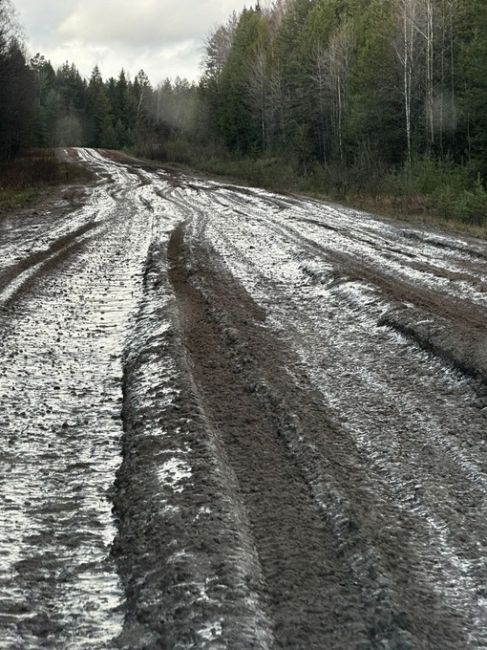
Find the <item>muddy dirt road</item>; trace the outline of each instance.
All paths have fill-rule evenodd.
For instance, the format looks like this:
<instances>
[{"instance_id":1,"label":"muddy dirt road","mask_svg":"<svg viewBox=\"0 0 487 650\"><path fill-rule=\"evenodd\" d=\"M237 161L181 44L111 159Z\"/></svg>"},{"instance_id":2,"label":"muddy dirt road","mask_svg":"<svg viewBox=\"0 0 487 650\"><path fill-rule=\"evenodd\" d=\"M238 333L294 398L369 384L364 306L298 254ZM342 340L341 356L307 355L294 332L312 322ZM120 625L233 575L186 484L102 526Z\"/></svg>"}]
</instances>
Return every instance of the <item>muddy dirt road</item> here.
<instances>
[{"instance_id":1,"label":"muddy dirt road","mask_svg":"<svg viewBox=\"0 0 487 650\"><path fill-rule=\"evenodd\" d=\"M487 649L487 244L388 222L346 208L171 173L89 150L68 151L100 175L76 209L60 203L0 221L0 649L251 649Z\"/></svg>"}]
</instances>

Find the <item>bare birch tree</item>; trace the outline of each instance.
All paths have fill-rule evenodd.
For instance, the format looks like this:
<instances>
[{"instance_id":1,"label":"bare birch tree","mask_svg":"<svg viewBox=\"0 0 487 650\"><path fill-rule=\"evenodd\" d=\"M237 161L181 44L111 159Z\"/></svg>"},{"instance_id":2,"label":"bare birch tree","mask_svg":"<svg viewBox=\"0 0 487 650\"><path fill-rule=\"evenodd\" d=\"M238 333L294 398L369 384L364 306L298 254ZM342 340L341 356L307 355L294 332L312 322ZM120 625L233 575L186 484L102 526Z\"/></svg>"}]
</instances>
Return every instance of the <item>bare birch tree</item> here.
<instances>
[{"instance_id":1,"label":"bare birch tree","mask_svg":"<svg viewBox=\"0 0 487 650\"><path fill-rule=\"evenodd\" d=\"M411 164L412 156L412 111L413 77L415 71L418 31L417 27L418 11L418 0L398 0L397 5L397 12L398 34L395 40L394 45L396 55L402 70L402 91L405 121L405 125L407 148L407 160Z\"/></svg>"},{"instance_id":2,"label":"bare birch tree","mask_svg":"<svg viewBox=\"0 0 487 650\"><path fill-rule=\"evenodd\" d=\"M426 73L425 96L426 132L428 148L430 151L435 141L435 124L434 101L434 74L435 52L435 10L432 0L422 0L423 4L424 19L424 31L420 30L425 40L425 47L426 59L425 63Z\"/></svg>"},{"instance_id":3,"label":"bare birch tree","mask_svg":"<svg viewBox=\"0 0 487 650\"><path fill-rule=\"evenodd\" d=\"M326 50L318 44L315 54L315 67L314 80L318 92L320 111L320 122L324 126L326 122L326 110L330 106L333 116L334 129L336 136L340 161L344 160L343 133L343 125L347 91L350 58L353 45L353 30L350 24L344 23L332 36Z\"/></svg>"},{"instance_id":4,"label":"bare birch tree","mask_svg":"<svg viewBox=\"0 0 487 650\"><path fill-rule=\"evenodd\" d=\"M249 102L252 111L259 123L261 138L261 144L262 152L267 148L267 111L268 103L267 99L268 93L268 86L267 61L266 52L263 47L259 47L256 52L253 58L248 64L246 89Z\"/></svg>"},{"instance_id":5,"label":"bare birch tree","mask_svg":"<svg viewBox=\"0 0 487 650\"><path fill-rule=\"evenodd\" d=\"M237 12L233 12L227 22L219 27L210 34L206 42L206 55L204 61L204 75L208 78L217 79L222 72L232 47L238 20Z\"/></svg>"}]
</instances>

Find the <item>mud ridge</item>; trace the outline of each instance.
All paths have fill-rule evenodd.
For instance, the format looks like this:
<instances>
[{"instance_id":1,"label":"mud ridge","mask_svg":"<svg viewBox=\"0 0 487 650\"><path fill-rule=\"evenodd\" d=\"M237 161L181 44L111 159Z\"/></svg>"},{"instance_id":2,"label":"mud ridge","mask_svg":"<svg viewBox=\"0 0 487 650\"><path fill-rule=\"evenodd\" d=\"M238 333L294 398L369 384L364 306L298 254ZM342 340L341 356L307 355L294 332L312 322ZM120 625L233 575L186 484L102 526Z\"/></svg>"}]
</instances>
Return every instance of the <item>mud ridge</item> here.
<instances>
[{"instance_id":1,"label":"mud ridge","mask_svg":"<svg viewBox=\"0 0 487 650\"><path fill-rule=\"evenodd\" d=\"M220 453L207 421L199 409L185 362L184 349L178 335L173 298L167 290L165 245L156 243L150 251L145 278L145 295L125 354L123 418L124 426L123 463L118 474L114 495L115 511L120 525L114 551L127 595L128 607L124 633L118 641L120 647L132 650L139 648L232 648L244 650L251 647L265 650L273 646L272 632L259 599L261 574L251 539L246 536L248 526L234 487L235 481Z\"/></svg>"},{"instance_id":2,"label":"mud ridge","mask_svg":"<svg viewBox=\"0 0 487 650\"><path fill-rule=\"evenodd\" d=\"M405 279L378 270L377 266L369 261L339 250L329 248L303 234L293 226L273 220L273 226L277 232L281 233L286 237L291 237L305 248L328 262L332 263L335 268L340 270L340 274L356 278L375 286L391 303L396 304L400 302L416 305L419 309L424 308L431 310L442 318L456 322L462 325L466 320L474 327L485 327L485 316L483 308L479 305L472 302L466 302L456 297L449 296L448 299L434 288L421 289L416 285Z\"/></svg>"},{"instance_id":3,"label":"mud ridge","mask_svg":"<svg viewBox=\"0 0 487 650\"><path fill-rule=\"evenodd\" d=\"M414 231L400 231L399 235L408 240L416 241L421 244L425 244L443 250L457 252L472 258L476 258L482 260L487 260L487 254L475 246L472 242L457 240L459 243L449 240L443 240Z\"/></svg>"},{"instance_id":4,"label":"mud ridge","mask_svg":"<svg viewBox=\"0 0 487 650\"><path fill-rule=\"evenodd\" d=\"M418 308L403 306L389 311L380 318L378 325L388 327L413 341L423 349L437 357L459 372L478 380L487 388L487 334L479 328L471 327L467 323L461 328L454 325L442 317L434 315Z\"/></svg>"}]
</instances>

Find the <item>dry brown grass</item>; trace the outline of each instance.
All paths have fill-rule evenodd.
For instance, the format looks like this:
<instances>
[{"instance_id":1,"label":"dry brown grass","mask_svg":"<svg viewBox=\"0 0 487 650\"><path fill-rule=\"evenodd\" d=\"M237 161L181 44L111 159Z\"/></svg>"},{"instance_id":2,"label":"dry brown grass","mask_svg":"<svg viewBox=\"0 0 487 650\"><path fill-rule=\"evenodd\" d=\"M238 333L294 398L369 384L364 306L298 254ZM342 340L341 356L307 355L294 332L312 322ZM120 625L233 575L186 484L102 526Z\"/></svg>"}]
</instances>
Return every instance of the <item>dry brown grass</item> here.
<instances>
[{"instance_id":1,"label":"dry brown grass","mask_svg":"<svg viewBox=\"0 0 487 650\"><path fill-rule=\"evenodd\" d=\"M0 212L6 212L26 206L36 201L55 187L74 184L85 184L91 182L94 177L87 169L79 165L59 160L54 150L30 150L12 161L0 162Z\"/></svg>"}]
</instances>

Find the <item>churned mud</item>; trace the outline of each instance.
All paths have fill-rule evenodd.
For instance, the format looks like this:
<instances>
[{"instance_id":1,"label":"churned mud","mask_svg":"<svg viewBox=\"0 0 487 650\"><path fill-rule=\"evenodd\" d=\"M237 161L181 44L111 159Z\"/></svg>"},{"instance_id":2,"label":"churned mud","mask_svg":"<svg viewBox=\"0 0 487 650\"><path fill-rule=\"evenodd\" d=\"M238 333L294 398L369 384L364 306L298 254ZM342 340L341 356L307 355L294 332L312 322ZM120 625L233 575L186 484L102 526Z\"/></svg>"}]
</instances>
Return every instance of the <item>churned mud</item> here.
<instances>
[{"instance_id":1,"label":"churned mud","mask_svg":"<svg viewBox=\"0 0 487 650\"><path fill-rule=\"evenodd\" d=\"M60 207L0 224L0 484L0 648L249 649L478 649L487 647L487 519L485 492L487 485L487 248L484 242L394 224L338 206L175 174L116 155L75 149L66 154L98 173L99 181L72 210Z\"/></svg>"}]
</instances>

